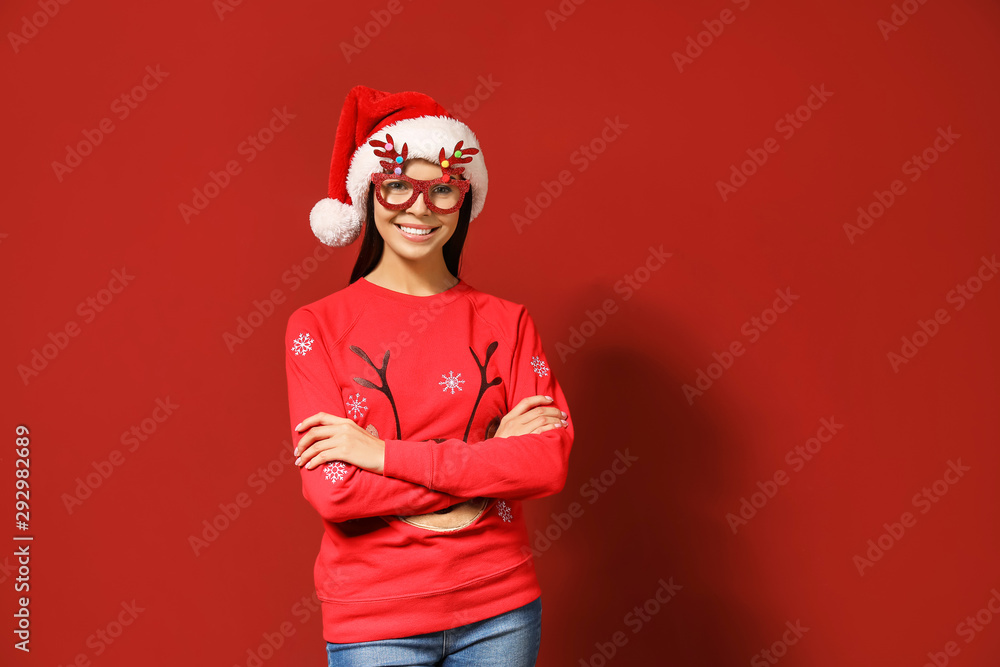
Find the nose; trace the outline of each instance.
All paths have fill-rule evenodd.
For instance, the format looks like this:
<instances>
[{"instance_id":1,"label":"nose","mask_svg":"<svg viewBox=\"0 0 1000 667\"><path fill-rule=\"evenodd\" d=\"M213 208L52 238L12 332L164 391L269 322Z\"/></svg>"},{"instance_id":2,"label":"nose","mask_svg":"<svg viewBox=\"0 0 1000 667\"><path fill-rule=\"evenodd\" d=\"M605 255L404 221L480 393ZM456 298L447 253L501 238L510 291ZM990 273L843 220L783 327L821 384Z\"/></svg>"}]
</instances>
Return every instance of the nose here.
<instances>
[{"instance_id":1,"label":"nose","mask_svg":"<svg viewBox=\"0 0 1000 667\"><path fill-rule=\"evenodd\" d=\"M408 213L418 217L428 214L429 209L426 202L426 193L421 192L417 197L411 206L406 209Z\"/></svg>"}]
</instances>

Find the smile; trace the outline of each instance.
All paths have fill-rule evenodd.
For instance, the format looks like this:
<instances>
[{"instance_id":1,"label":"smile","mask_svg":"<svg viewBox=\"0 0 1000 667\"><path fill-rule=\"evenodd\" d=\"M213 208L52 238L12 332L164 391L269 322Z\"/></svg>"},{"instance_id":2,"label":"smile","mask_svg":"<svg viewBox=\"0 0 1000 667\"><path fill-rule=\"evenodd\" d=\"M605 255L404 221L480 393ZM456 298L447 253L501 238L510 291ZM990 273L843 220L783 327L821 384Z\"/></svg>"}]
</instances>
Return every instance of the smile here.
<instances>
[{"instance_id":1,"label":"smile","mask_svg":"<svg viewBox=\"0 0 1000 667\"><path fill-rule=\"evenodd\" d=\"M401 232L404 237L412 240L421 239L433 235L439 227L432 228L428 229L424 228L416 228L400 225L396 223L393 223Z\"/></svg>"}]
</instances>

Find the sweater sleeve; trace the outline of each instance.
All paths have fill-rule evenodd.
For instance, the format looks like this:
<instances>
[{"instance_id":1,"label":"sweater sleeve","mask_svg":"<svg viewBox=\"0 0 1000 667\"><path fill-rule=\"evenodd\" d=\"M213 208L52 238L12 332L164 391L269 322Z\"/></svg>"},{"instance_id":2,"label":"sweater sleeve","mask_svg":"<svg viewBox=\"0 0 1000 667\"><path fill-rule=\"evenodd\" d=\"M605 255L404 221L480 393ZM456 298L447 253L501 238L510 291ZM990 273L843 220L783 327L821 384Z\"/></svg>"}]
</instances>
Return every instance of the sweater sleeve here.
<instances>
[{"instance_id":1,"label":"sweater sleeve","mask_svg":"<svg viewBox=\"0 0 1000 667\"><path fill-rule=\"evenodd\" d=\"M356 518L395 515L406 516L436 511L469 499L432 490L419 484L383 476L341 461L331 461L310 469L300 467L303 495L325 520L332 522L341 522ZM313 313L300 308L289 317L285 337L285 357L293 450L304 433L295 432L295 427L304 419L321 411L344 418L346 412L341 392L331 367L331 359Z\"/></svg>"},{"instance_id":2,"label":"sweater sleeve","mask_svg":"<svg viewBox=\"0 0 1000 667\"><path fill-rule=\"evenodd\" d=\"M554 401L548 404L567 412L567 426L553 428L540 433L490 439L473 443L454 438L441 441L418 441L386 440L384 475L417 483L435 490L465 497L479 496L520 500L539 498L558 493L565 485L574 434L573 420L562 389L548 364L536 326L523 304L517 317L517 335L507 387L507 404L509 409L526 397L538 394L552 396Z\"/></svg>"}]
</instances>

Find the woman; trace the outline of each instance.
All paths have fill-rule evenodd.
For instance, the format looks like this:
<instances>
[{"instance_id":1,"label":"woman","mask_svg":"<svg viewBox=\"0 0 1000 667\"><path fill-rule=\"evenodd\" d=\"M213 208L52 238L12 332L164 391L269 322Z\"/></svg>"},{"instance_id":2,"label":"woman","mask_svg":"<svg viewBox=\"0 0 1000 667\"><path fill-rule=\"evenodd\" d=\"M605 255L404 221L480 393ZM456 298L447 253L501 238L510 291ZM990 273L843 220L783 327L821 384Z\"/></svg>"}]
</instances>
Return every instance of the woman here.
<instances>
[{"instance_id":1,"label":"woman","mask_svg":"<svg viewBox=\"0 0 1000 667\"><path fill-rule=\"evenodd\" d=\"M487 187L485 163L475 134L426 95L413 92L391 94L358 85L350 91L340 117L331 168L329 194L309 215L313 231L326 245L345 246L358 238L365 220L362 244L349 286L293 312L286 331L286 365L293 439L305 497L324 519L324 533L314 571L329 665L534 665L540 645L541 598L520 501L552 495L564 487L574 432L562 390L550 370L534 323L525 306L480 292L456 275L469 224L482 209Z\"/></svg>"}]
</instances>

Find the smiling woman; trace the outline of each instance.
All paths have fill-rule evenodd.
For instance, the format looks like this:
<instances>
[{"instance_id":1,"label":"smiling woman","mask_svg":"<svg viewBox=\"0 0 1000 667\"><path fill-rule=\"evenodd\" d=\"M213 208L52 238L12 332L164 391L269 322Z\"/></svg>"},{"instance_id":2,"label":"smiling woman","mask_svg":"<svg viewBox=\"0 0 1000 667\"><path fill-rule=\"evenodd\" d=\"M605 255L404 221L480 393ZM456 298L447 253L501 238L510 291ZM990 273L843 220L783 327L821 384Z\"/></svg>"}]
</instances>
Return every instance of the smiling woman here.
<instances>
[{"instance_id":1,"label":"smiling woman","mask_svg":"<svg viewBox=\"0 0 1000 667\"><path fill-rule=\"evenodd\" d=\"M521 502L558 493L565 484L574 434L564 395L547 360L538 331L525 306L479 291L457 275L469 224L482 210L489 181L476 134L423 93L391 94L360 86L351 90L339 121L327 196L309 214L312 231L328 246L346 246L364 234L349 286L296 310L287 321L285 356L296 465L301 469L303 494L324 520L325 535L314 571L329 665L410 664L502 664L514 667L534 665L540 645L542 603Z\"/></svg>"}]
</instances>

